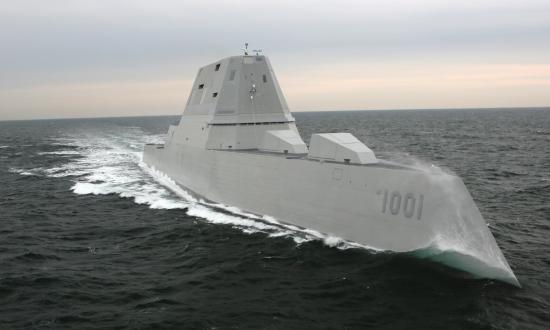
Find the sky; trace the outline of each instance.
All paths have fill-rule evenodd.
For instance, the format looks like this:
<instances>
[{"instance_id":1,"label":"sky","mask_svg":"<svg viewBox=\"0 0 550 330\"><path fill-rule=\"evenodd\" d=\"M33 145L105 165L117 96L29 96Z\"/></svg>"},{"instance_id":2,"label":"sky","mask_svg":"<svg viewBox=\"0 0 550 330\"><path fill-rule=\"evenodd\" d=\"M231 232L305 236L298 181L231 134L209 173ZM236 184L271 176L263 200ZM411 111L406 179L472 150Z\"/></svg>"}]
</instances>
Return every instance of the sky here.
<instances>
[{"instance_id":1,"label":"sky","mask_svg":"<svg viewBox=\"0 0 550 330\"><path fill-rule=\"evenodd\" d=\"M529 107L550 106L550 1L530 0L468 0L347 0L329 1L293 0L263 1L73 0L0 0L0 120L49 118L160 115L182 114L194 78L199 67L224 57L240 54L245 41L253 48L261 48L270 60L292 111L352 110L487 107Z\"/></svg>"}]
</instances>

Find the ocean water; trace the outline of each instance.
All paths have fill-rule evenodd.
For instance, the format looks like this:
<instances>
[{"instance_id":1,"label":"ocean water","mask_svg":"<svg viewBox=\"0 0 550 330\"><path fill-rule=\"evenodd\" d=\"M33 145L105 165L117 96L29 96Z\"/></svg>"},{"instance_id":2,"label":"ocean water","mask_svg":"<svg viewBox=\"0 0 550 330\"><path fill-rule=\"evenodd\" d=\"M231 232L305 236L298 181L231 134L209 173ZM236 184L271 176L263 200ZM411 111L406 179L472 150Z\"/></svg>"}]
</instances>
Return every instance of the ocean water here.
<instances>
[{"instance_id":1,"label":"ocean water","mask_svg":"<svg viewBox=\"0 0 550 330\"><path fill-rule=\"evenodd\" d=\"M320 233L279 224L273 219L247 214L235 208L198 201L166 177L141 163L143 143L162 142L169 124L178 123L178 117L112 118L0 122L0 329L77 328L302 329L408 328L429 329L549 329L550 321L550 109L530 109L428 110L295 113L298 127L306 141L313 132L351 132L383 158L404 162L420 161L446 168L462 177L523 288L495 281L466 278L433 262L403 254L369 250Z\"/></svg>"}]
</instances>

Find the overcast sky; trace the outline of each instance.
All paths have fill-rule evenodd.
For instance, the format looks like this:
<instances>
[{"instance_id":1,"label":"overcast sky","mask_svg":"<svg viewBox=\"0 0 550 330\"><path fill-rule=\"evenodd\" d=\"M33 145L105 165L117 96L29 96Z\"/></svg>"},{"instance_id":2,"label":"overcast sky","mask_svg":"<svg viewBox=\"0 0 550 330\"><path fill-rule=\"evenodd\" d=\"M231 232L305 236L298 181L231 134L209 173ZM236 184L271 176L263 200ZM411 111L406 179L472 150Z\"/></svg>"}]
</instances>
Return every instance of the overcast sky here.
<instances>
[{"instance_id":1,"label":"overcast sky","mask_svg":"<svg viewBox=\"0 0 550 330\"><path fill-rule=\"evenodd\" d=\"M224 57L239 54L245 40L254 48L261 48L271 61L292 111L378 109L550 106L550 1L522 0L515 1L497 0L476 1L412 0L262 1L72 0L0 0L0 120L11 119L181 114L198 67Z\"/></svg>"}]
</instances>

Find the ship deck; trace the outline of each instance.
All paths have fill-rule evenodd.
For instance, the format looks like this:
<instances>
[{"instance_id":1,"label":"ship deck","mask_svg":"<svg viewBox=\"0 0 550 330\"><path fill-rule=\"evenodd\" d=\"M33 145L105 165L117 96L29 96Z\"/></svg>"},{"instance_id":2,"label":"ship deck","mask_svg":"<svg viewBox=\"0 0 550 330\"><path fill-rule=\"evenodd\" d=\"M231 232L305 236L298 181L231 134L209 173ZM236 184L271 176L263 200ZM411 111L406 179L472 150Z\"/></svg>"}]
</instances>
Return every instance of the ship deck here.
<instances>
[{"instance_id":1,"label":"ship deck","mask_svg":"<svg viewBox=\"0 0 550 330\"><path fill-rule=\"evenodd\" d=\"M291 160L299 160L335 164L349 166L372 167L380 167L385 168L418 171L422 171L419 168L412 166L378 158L378 163L368 164L361 164L345 162L341 162L314 158L309 158L307 153L299 154L294 154L264 151L257 149L208 149L213 151L237 153L250 154L283 158ZM163 149L165 144L145 144L148 146L156 146L157 149Z\"/></svg>"}]
</instances>

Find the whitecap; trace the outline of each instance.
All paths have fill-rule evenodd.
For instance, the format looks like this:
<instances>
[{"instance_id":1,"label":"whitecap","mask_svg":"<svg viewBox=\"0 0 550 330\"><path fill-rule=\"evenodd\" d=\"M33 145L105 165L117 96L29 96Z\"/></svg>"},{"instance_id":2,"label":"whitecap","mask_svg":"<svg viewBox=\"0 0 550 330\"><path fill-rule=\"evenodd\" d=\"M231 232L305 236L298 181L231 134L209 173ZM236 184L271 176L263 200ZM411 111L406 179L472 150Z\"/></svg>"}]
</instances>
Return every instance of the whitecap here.
<instances>
[{"instance_id":1,"label":"whitecap","mask_svg":"<svg viewBox=\"0 0 550 330\"><path fill-rule=\"evenodd\" d=\"M61 151L44 152L40 152L37 154L42 155L79 155L80 153L79 151L71 150L59 150Z\"/></svg>"},{"instance_id":2,"label":"whitecap","mask_svg":"<svg viewBox=\"0 0 550 330\"><path fill-rule=\"evenodd\" d=\"M26 176L37 175L37 173L35 173L41 169L24 169L10 168L9 167L8 172L15 173L17 174Z\"/></svg>"}]
</instances>

